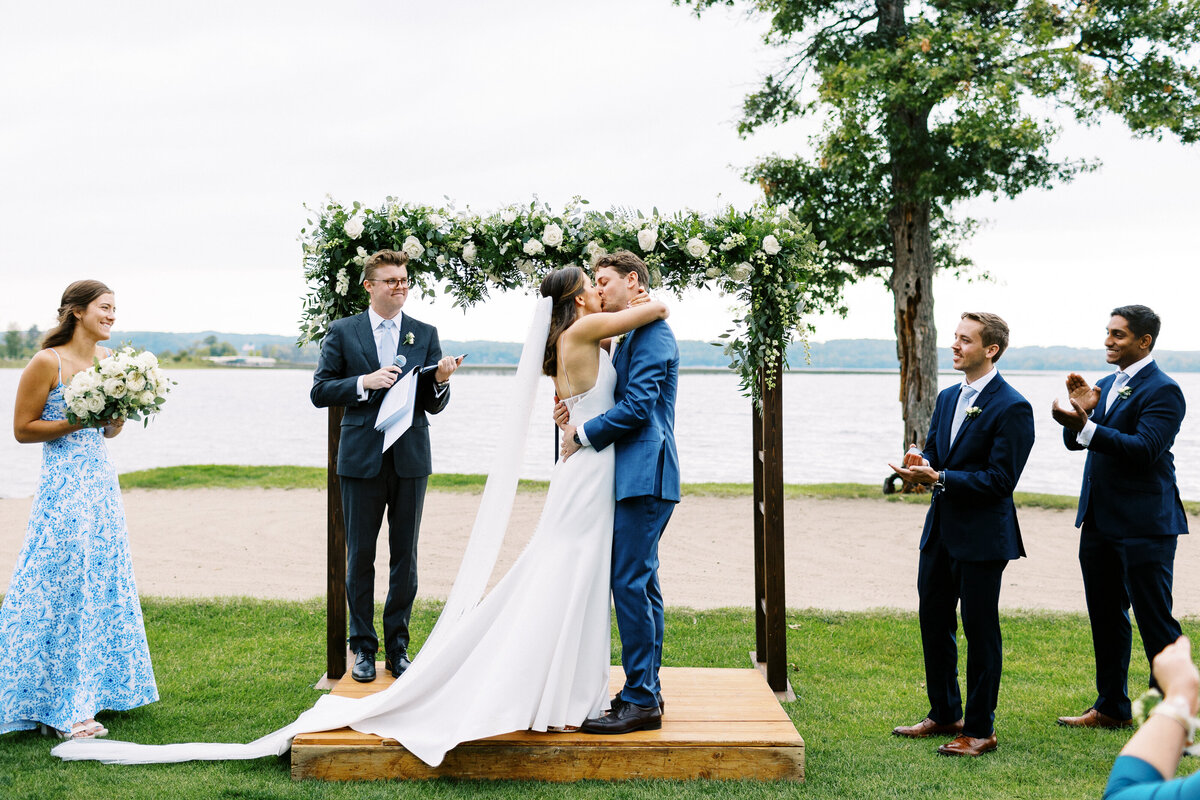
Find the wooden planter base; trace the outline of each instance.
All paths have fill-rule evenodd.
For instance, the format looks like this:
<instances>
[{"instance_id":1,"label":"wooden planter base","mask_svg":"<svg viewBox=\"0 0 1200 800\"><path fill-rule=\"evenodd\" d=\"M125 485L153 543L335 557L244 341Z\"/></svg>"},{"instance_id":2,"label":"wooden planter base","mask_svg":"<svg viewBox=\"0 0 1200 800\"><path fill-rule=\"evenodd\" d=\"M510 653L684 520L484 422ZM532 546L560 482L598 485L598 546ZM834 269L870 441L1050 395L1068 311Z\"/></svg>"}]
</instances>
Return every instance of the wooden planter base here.
<instances>
[{"instance_id":1,"label":"wooden planter base","mask_svg":"<svg viewBox=\"0 0 1200 800\"><path fill-rule=\"evenodd\" d=\"M430 768L394 741L347 729L296 736L291 751L292 779L354 780L454 778L555 781L651 779L737 779L802 781L804 777L804 742L759 671L750 669L664 668L660 672L667 709L662 730L614 736L520 731L462 744L450 752L439 767ZM358 685L346 674L332 693L356 698L383 690L393 681L380 662L377 681ZM613 693L624 684L622 668L613 666L610 681Z\"/></svg>"}]
</instances>

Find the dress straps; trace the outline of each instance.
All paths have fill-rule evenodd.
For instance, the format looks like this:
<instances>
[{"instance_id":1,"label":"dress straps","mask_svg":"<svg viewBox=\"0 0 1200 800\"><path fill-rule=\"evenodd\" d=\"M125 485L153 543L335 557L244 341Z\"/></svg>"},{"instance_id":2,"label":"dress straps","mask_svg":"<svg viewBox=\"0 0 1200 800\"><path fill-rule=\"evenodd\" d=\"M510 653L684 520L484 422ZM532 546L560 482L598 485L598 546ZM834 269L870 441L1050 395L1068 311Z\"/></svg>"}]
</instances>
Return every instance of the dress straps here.
<instances>
[{"instance_id":1,"label":"dress straps","mask_svg":"<svg viewBox=\"0 0 1200 800\"><path fill-rule=\"evenodd\" d=\"M58 381L61 385L61 357L54 348L48 348L55 354L58 361Z\"/></svg>"}]
</instances>

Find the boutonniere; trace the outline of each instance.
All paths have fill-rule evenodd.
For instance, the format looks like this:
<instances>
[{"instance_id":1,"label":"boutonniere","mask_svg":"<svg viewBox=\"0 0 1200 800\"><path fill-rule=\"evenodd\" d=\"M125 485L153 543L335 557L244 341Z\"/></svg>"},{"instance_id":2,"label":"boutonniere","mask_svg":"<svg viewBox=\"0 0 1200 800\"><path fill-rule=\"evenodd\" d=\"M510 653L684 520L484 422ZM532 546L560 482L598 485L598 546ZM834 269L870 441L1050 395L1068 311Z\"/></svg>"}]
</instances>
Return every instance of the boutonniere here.
<instances>
[{"instance_id":1,"label":"boutonniere","mask_svg":"<svg viewBox=\"0 0 1200 800\"><path fill-rule=\"evenodd\" d=\"M415 340L414 334L411 331L405 334L404 341L404 345L413 345Z\"/></svg>"},{"instance_id":2,"label":"boutonniere","mask_svg":"<svg viewBox=\"0 0 1200 800\"><path fill-rule=\"evenodd\" d=\"M615 345L618 346L622 344L628 334L624 333L617 336L615 340Z\"/></svg>"},{"instance_id":3,"label":"boutonniere","mask_svg":"<svg viewBox=\"0 0 1200 800\"><path fill-rule=\"evenodd\" d=\"M982 408L977 406L972 406L965 410L965 415L966 419L972 419L978 416L982 412Z\"/></svg>"},{"instance_id":4,"label":"boutonniere","mask_svg":"<svg viewBox=\"0 0 1200 800\"><path fill-rule=\"evenodd\" d=\"M1127 385L1118 390L1117 395L1122 399L1128 399L1132 393L1132 387Z\"/></svg>"}]
</instances>

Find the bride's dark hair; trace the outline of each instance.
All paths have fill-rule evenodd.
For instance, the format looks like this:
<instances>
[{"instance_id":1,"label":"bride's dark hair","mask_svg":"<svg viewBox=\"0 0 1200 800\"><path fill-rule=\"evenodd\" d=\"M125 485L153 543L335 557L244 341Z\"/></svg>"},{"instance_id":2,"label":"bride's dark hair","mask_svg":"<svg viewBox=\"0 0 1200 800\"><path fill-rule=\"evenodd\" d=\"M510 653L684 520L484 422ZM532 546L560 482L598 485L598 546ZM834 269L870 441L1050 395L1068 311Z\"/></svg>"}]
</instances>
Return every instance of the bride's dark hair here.
<instances>
[{"instance_id":1,"label":"bride's dark hair","mask_svg":"<svg viewBox=\"0 0 1200 800\"><path fill-rule=\"evenodd\" d=\"M576 320L577 316L574 299L587 289L586 275L579 266L569 266L551 272L543 281L540 288L540 296L552 298L552 307L549 333L544 353L543 374L553 377L557 374L557 342L562 333Z\"/></svg>"},{"instance_id":2,"label":"bride's dark hair","mask_svg":"<svg viewBox=\"0 0 1200 800\"><path fill-rule=\"evenodd\" d=\"M111 289L101 282L94 280L79 280L70 284L63 293L57 315L57 326L48 331L42 341L42 349L64 345L72 339L77 322L75 312L84 313L93 300L104 294L113 293Z\"/></svg>"}]
</instances>

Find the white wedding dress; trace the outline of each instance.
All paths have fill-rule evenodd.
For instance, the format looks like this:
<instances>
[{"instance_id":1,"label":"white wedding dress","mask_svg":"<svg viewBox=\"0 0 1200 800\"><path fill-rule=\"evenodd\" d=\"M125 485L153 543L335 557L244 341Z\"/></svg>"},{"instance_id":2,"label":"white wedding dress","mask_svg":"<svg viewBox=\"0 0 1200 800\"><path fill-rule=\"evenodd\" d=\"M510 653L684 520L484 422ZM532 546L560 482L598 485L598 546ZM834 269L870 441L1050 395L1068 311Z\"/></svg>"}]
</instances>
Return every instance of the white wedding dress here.
<instances>
[{"instance_id":1,"label":"white wedding dress","mask_svg":"<svg viewBox=\"0 0 1200 800\"><path fill-rule=\"evenodd\" d=\"M385 691L360 699L326 695L291 725L248 744L204 744L140 745L107 739L69 741L51 751L65 760L85 759L124 764L255 758L286 753L295 734L345 728L396 740L425 763L435 766L459 743L514 731L579 725L585 718L597 716L607 706L610 654L610 567L614 509L614 450L584 448L554 468L539 525L517 561L489 594L482 596L511 508L512 498L506 487L489 497L496 471L490 477L470 544L444 613L406 673ZM567 400L576 426L612 407L616 371L602 350L596 386ZM502 515L497 536L495 517Z\"/></svg>"}]
</instances>

